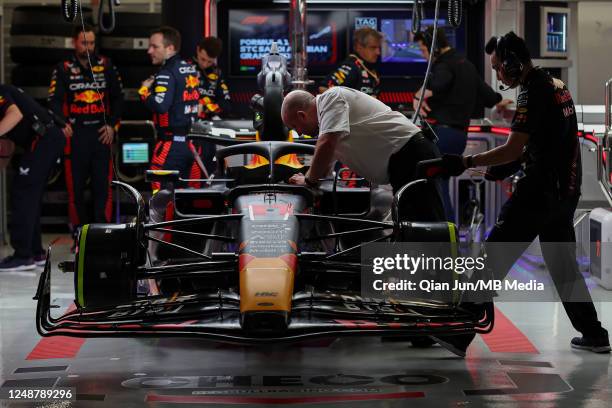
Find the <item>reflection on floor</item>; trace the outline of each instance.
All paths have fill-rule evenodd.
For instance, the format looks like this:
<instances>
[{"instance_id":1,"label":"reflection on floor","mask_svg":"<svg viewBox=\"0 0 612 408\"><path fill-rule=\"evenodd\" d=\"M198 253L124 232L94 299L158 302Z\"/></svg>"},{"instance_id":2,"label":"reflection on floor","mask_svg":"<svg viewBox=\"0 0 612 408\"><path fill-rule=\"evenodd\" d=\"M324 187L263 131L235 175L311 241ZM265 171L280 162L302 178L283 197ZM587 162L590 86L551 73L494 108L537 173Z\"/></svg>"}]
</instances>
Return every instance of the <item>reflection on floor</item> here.
<instances>
[{"instance_id":1,"label":"reflection on floor","mask_svg":"<svg viewBox=\"0 0 612 408\"><path fill-rule=\"evenodd\" d=\"M439 347L416 349L401 341L386 342L376 338L324 340L302 344L268 347L239 347L192 339L160 338L136 339L106 339L40 338L35 331L33 295L38 281L38 272L4 273L0 274L0 387L76 387L77 401L58 405L0 401L0 406L76 406L81 407L122 406L171 406L185 404L212 406L245 404L338 406L342 402L351 407L460 406L608 407L612 405L612 378L608 373L611 365L610 356L570 350L569 341L575 334L560 303L499 303L494 333L478 337L471 347L465 360L459 359ZM73 276L55 271L52 290L55 303L68 307L73 297ZM601 320L607 328L612 327L612 303L598 302L596 306ZM55 246L54 264L68 256L69 240L61 238ZM8 247L0 248L0 255L7 256Z\"/></svg>"}]
</instances>

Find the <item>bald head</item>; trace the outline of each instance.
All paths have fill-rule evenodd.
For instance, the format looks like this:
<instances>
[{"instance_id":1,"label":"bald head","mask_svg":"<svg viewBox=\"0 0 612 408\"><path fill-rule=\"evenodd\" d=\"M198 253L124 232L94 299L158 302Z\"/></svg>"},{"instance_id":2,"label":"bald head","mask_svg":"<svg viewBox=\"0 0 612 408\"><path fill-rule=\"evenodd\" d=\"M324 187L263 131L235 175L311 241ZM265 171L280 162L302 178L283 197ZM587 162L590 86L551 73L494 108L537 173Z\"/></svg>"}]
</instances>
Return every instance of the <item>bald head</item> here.
<instances>
[{"instance_id":1,"label":"bald head","mask_svg":"<svg viewBox=\"0 0 612 408\"><path fill-rule=\"evenodd\" d=\"M284 99L282 105L281 113L283 121L290 120L296 115L297 111L305 111L309 104L314 100L314 96L313 96L308 92L301 90L294 90L287 94Z\"/></svg>"},{"instance_id":2,"label":"bald head","mask_svg":"<svg viewBox=\"0 0 612 408\"><path fill-rule=\"evenodd\" d=\"M318 122L316 108L315 97L308 92L301 90L294 90L286 95L283 101L281 111L282 120L288 128L292 129L301 134L307 134L313 136L317 135L313 134L318 128Z\"/></svg>"}]
</instances>

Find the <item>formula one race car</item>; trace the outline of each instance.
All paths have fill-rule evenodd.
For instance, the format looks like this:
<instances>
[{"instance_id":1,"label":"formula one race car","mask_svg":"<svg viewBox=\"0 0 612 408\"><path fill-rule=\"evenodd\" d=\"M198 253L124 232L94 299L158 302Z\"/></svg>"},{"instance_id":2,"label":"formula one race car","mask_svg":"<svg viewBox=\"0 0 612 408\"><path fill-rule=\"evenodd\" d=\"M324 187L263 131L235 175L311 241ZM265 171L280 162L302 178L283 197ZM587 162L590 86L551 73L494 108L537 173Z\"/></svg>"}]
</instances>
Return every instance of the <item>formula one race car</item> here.
<instances>
[{"instance_id":1,"label":"formula one race car","mask_svg":"<svg viewBox=\"0 0 612 408\"><path fill-rule=\"evenodd\" d=\"M37 330L41 335L96 336L131 336L194 335L216 340L243 343L298 340L324 336L361 335L431 335L488 332L493 326L493 307L475 309L454 301L378 299L361 296L363 265L359 250L369 242L457 242L456 231L451 223L410 223L410 214L402 214L404 200L417 200L415 193L428 179L417 180L403 187L393 198L391 222L374 216L375 190L368 186L345 187L339 170L332 179L324 180L316 191L306 187L285 183L292 175L306 170L306 159L314 153L313 139L290 142L279 115L286 79L286 62L280 54L271 51L258 78L265 95L256 101L262 117L256 126L260 141L250 142L192 130L192 135L223 146L215 153L218 168L212 178L201 180L202 188L180 188L185 182L173 171L148 172L148 180L163 183L166 188L151 198L148 218L142 196L131 185L115 182L130 193L137 203L137 215L130 224L93 224L82 227L74 260L59 264L61 270L74 272L75 308L57 319L51 315L51 266L49 255L37 289ZM236 157L250 159L246 165Z\"/></svg>"},{"instance_id":2,"label":"formula one race car","mask_svg":"<svg viewBox=\"0 0 612 408\"><path fill-rule=\"evenodd\" d=\"M249 343L266 341L297 340L319 336L364 335L431 335L489 331L493 323L492 310L474 314L457 303L434 301L401 301L360 297L362 265L359 251L364 242L405 241L409 240L448 241L456 238L448 223L414 223L404 220L398 208L412 186L429 181L420 180L410 184L393 199L393 221L367 220L371 199L370 187L346 188L339 186L338 178L323 181L319 191L282 182L294 172L303 171L277 162L286 155L308 156L313 154L314 146L296 143L267 141L245 143L218 149L217 160L221 165L215 177L205 181L207 187L199 189L172 188L178 180L177 172L165 171L149 172L148 178L169 183L167 210L172 212L171 221L147 222L144 201L136 190L121 182L138 203L138 214L132 224L91 224L83 227L74 261L60 264L64 271L74 271L75 309L58 318L51 317L51 264L48 259L38 287L37 328L40 334L77 336L196 335L217 340ZM229 156L259 155L269 164L252 169L239 168L238 181L233 168L225 165ZM148 243L156 243L154 252Z\"/></svg>"}]
</instances>

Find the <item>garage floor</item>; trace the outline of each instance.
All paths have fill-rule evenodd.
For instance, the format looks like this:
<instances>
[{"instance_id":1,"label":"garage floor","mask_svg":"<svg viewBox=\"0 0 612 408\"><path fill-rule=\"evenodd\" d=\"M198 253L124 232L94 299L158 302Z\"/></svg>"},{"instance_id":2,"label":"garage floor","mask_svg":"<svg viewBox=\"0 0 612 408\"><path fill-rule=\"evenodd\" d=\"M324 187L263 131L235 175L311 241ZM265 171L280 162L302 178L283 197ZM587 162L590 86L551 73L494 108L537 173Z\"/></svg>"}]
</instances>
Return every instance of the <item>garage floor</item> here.
<instances>
[{"instance_id":1,"label":"garage floor","mask_svg":"<svg viewBox=\"0 0 612 408\"><path fill-rule=\"evenodd\" d=\"M601 355L569 349L569 341L575 334L561 305L556 303L501 303L497 305L496 326L491 334L477 337L464 361L438 346L427 349L416 349L402 341L384 342L377 338L326 340L279 347L237 347L195 339L158 338L144 339L81 339L60 337L40 338L34 327L35 303L32 299L41 271L0 274L0 386L5 387L76 387L77 401L61 403L17 403L0 399L0 406L90 407L113 406L123 407L192 405L197 406L223 406L251 404L260 406L281 405L391 407L419 406L452 407L510 406L535 407L608 407L612 405L611 355ZM54 247L53 299L55 304L68 308L73 298L72 274L57 272L56 262L68 258L70 240L61 236ZM599 317L607 328L612 328L612 303L597 303ZM9 247L0 248L0 255L8 256ZM46 236L48 242L57 236Z\"/></svg>"}]
</instances>

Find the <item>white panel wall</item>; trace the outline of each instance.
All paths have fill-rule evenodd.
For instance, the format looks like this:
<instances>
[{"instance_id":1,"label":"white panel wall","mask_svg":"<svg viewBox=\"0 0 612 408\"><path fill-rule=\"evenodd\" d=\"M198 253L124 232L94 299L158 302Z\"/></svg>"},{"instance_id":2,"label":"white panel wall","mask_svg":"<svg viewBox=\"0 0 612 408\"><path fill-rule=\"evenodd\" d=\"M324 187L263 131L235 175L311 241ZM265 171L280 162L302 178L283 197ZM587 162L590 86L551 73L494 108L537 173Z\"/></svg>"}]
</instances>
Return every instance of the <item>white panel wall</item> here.
<instances>
[{"instance_id":1,"label":"white panel wall","mask_svg":"<svg viewBox=\"0 0 612 408\"><path fill-rule=\"evenodd\" d=\"M573 62L577 66L578 86L578 94L576 100L582 104L603 104L604 92L604 84L606 80L612 77L612 2L602 2L580 1L578 5L578 51L577 60Z\"/></svg>"},{"instance_id":2,"label":"white panel wall","mask_svg":"<svg viewBox=\"0 0 612 408\"><path fill-rule=\"evenodd\" d=\"M523 28L519 23L521 20L521 15L522 6L520 0L487 0L485 4L485 42L492 36L497 36L505 34L510 31L514 31L521 36ZM484 54L485 64L485 81L490 84L493 89L499 92L506 98L516 100L517 90L502 91L498 89L501 83L497 81L496 75L492 69L489 60L489 56Z\"/></svg>"}]
</instances>

